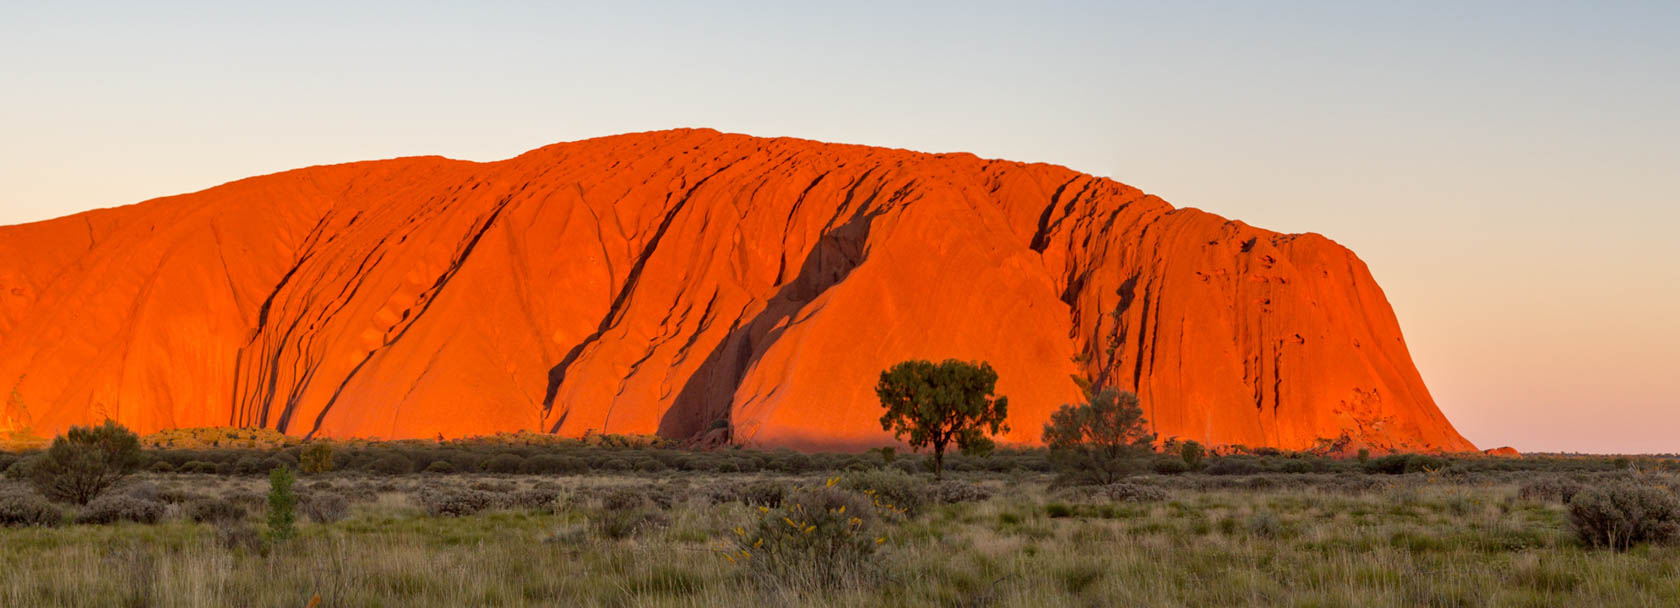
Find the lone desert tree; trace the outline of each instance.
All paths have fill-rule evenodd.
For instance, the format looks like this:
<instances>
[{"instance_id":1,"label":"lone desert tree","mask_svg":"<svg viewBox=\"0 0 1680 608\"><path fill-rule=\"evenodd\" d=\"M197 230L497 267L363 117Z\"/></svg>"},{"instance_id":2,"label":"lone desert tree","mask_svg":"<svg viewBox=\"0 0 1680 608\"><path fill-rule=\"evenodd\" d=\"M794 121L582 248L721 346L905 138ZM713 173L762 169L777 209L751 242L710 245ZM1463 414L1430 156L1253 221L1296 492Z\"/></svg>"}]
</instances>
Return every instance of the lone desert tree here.
<instances>
[{"instance_id":1,"label":"lone desert tree","mask_svg":"<svg viewBox=\"0 0 1680 608\"><path fill-rule=\"evenodd\" d=\"M886 411L880 419L883 430L888 430L917 450L931 446L933 453L933 468L936 478L942 479L944 451L953 443L964 452L983 451L991 447L992 443L988 436L1006 432L1007 397L994 395L997 374L988 363L949 359L938 364L923 360L902 361L881 374L875 391Z\"/></svg>"}]
</instances>

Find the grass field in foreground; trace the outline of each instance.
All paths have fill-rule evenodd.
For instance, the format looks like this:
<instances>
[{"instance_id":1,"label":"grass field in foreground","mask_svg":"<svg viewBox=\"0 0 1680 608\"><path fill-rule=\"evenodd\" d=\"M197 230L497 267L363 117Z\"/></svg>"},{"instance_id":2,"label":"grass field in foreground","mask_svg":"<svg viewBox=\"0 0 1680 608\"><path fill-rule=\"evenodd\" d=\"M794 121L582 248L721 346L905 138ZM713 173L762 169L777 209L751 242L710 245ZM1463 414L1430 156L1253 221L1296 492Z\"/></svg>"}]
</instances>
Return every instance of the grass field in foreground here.
<instances>
[{"instance_id":1,"label":"grass field in foreground","mask_svg":"<svg viewBox=\"0 0 1680 608\"><path fill-rule=\"evenodd\" d=\"M455 475L327 475L303 479L303 495L333 493L351 499L350 516L333 524L299 523L299 537L264 548L225 541L228 525L261 525L264 479L207 475L145 474L127 488L160 495L172 504L161 523L0 529L0 606L304 606L317 595L325 606L722 606L755 605L914 606L1191 606L1236 605L1345 606L1659 606L1680 604L1680 550L1648 545L1623 553L1579 547L1560 504L1519 497L1518 488L1540 472L1451 479L1436 475L1143 476L1133 483L1165 489L1165 497L1143 495L1140 502L1050 487L1048 475L966 474L954 482L975 488L956 503L930 501L910 515L883 519L878 550L843 573L851 583L831 591L796 580L772 580L722 555L733 550L738 527L751 525L765 513L738 496L766 479L783 485L822 486L823 478L671 473L615 476ZM420 496L430 489L546 497L459 517L429 516ZM193 523L185 514L191 501L217 497L251 506L244 523ZM646 512L629 527L602 527L599 521L627 510Z\"/></svg>"}]
</instances>

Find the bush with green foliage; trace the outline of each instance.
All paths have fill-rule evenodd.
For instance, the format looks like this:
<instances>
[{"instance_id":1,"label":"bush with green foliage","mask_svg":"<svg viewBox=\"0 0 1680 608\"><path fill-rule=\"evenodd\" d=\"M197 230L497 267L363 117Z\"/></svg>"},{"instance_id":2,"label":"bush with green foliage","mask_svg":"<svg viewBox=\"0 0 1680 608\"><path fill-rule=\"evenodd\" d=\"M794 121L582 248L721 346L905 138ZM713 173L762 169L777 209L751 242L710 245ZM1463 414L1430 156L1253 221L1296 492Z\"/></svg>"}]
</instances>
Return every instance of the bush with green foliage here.
<instances>
[{"instance_id":1,"label":"bush with green foliage","mask_svg":"<svg viewBox=\"0 0 1680 608\"><path fill-rule=\"evenodd\" d=\"M1634 482L1615 482L1605 486L1585 489L1574 495L1569 504L1568 518L1582 543L1592 547L1606 547L1622 552L1642 543L1669 543L1680 539L1680 501L1670 491Z\"/></svg>"},{"instance_id":2,"label":"bush with green foliage","mask_svg":"<svg viewBox=\"0 0 1680 608\"><path fill-rule=\"evenodd\" d=\"M792 490L781 508L762 510L751 527L738 527L733 530L736 546L724 555L731 563L744 564L757 584L770 588L815 589L830 590L860 586L872 578L878 569L871 559L885 539L879 525L880 513L867 497L834 486L837 480L832 479L823 485Z\"/></svg>"},{"instance_id":3,"label":"bush with green foliage","mask_svg":"<svg viewBox=\"0 0 1680 608\"><path fill-rule=\"evenodd\" d=\"M262 535L255 526L243 519L228 519L215 522L216 540L218 545L227 550L231 551L244 552L248 554L267 554L267 544Z\"/></svg>"},{"instance_id":4,"label":"bush with green foliage","mask_svg":"<svg viewBox=\"0 0 1680 608\"><path fill-rule=\"evenodd\" d=\"M82 524L109 524L121 522L131 522L143 524L154 524L161 520L167 507L160 501L147 499L125 494L107 494L94 499L84 506L76 516L76 522Z\"/></svg>"},{"instance_id":5,"label":"bush with green foliage","mask_svg":"<svg viewBox=\"0 0 1680 608\"><path fill-rule=\"evenodd\" d=\"M139 469L141 462L141 448L136 434L108 419L102 426L73 427L63 435L56 438L45 452L29 461L27 474L31 482L42 495L53 500L85 505L120 480Z\"/></svg>"},{"instance_id":6,"label":"bush with green foliage","mask_svg":"<svg viewBox=\"0 0 1680 608\"><path fill-rule=\"evenodd\" d=\"M966 453L985 453L994 445L989 436L1007 432L1007 397L994 395L998 375L987 362L973 363L950 359L938 364L918 359L902 362L881 373L876 389L877 396L886 411L879 420L883 428L908 443L913 449L932 448L934 474L937 479L943 479L944 455L948 446L954 445Z\"/></svg>"},{"instance_id":7,"label":"bush with green foliage","mask_svg":"<svg viewBox=\"0 0 1680 608\"><path fill-rule=\"evenodd\" d=\"M946 480L933 484L928 493L932 501L941 504L949 504L984 501L994 494L989 490L977 484L952 480Z\"/></svg>"},{"instance_id":8,"label":"bush with green foliage","mask_svg":"<svg viewBox=\"0 0 1680 608\"><path fill-rule=\"evenodd\" d=\"M1108 484L1139 470L1153 453L1152 446L1156 436L1148 430L1138 399L1134 393L1106 387L1092 396L1088 403L1064 405L1054 413L1044 427L1043 438L1055 457L1066 481Z\"/></svg>"},{"instance_id":9,"label":"bush with green foliage","mask_svg":"<svg viewBox=\"0 0 1680 608\"><path fill-rule=\"evenodd\" d=\"M270 472L270 490L268 496L267 537L270 542L278 543L292 538L296 533L295 521L296 515L297 497L293 489L295 475L288 466L279 466Z\"/></svg>"},{"instance_id":10,"label":"bush with green foliage","mask_svg":"<svg viewBox=\"0 0 1680 608\"><path fill-rule=\"evenodd\" d=\"M1134 483L1118 482L1103 486L1101 490L1102 495L1112 501L1119 502L1158 502L1167 500L1170 494L1164 489L1159 487Z\"/></svg>"},{"instance_id":11,"label":"bush with green foliage","mask_svg":"<svg viewBox=\"0 0 1680 608\"><path fill-rule=\"evenodd\" d=\"M482 465L484 472L500 474L518 474L524 469L525 463L524 458L516 454L503 453L492 457L485 461Z\"/></svg>"},{"instance_id":12,"label":"bush with green foliage","mask_svg":"<svg viewBox=\"0 0 1680 608\"><path fill-rule=\"evenodd\" d=\"M750 483L741 488L739 499L745 505L758 507L779 508L787 493L787 486L779 482L768 480L759 480Z\"/></svg>"},{"instance_id":13,"label":"bush with green foliage","mask_svg":"<svg viewBox=\"0 0 1680 608\"><path fill-rule=\"evenodd\" d=\"M331 472L335 469L334 451L331 444L323 441L314 441L307 444L302 450L299 456L299 469L302 474L309 475Z\"/></svg>"},{"instance_id":14,"label":"bush with green foliage","mask_svg":"<svg viewBox=\"0 0 1680 608\"><path fill-rule=\"evenodd\" d=\"M316 493L304 497L300 502L301 510L309 520L319 524L329 524L336 523L349 517L350 509L349 501L339 494L329 493Z\"/></svg>"},{"instance_id":15,"label":"bush with green foliage","mask_svg":"<svg viewBox=\"0 0 1680 608\"><path fill-rule=\"evenodd\" d=\"M1191 471L1191 466L1182 459L1174 457L1163 457L1155 460L1151 465L1151 469L1156 473L1162 475L1177 475L1187 473Z\"/></svg>"},{"instance_id":16,"label":"bush with green foliage","mask_svg":"<svg viewBox=\"0 0 1680 608\"><path fill-rule=\"evenodd\" d=\"M368 466L369 470L376 473L387 475L399 475L412 473L414 466L412 461L401 453L390 452L381 455L374 459Z\"/></svg>"},{"instance_id":17,"label":"bush with green foliage","mask_svg":"<svg viewBox=\"0 0 1680 608\"><path fill-rule=\"evenodd\" d=\"M63 521L63 513L58 508L36 493L18 488L0 488L0 527L48 527L60 525Z\"/></svg>"},{"instance_id":18,"label":"bush with green foliage","mask_svg":"<svg viewBox=\"0 0 1680 608\"><path fill-rule=\"evenodd\" d=\"M1242 455L1230 455L1217 458L1205 468L1204 472L1210 475L1250 475L1263 472L1258 460L1252 456Z\"/></svg>"},{"instance_id":19,"label":"bush with green foliage","mask_svg":"<svg viewBox=\"0 0 1680 608\"><path fill-rule=\"evenodd\" d=\"M880 509L912 515L918 513L929 500L927 483L911 475L895 469L881 469L846 474L839 478L839 485L844 489L863 494L871 498L871 502Z\"/></svg>"},{"instance_id":20,"label":"bush with green foliage","mask_svg":"<svg viewBox=\"0 0 1680 608\"><path fill-rule=\"evenodd\" d=\"M452 517L469 516L498 505L498 497L491 492L474 489L444 488L429 487L418 493L416 497L424 512L433 517Z\"/></svg>"},{"instance_id":21,"label":"bush with green foliage","mask_svg":"<svg viewBox=\"0 0 1680 608\"><path fill-rule=\"evenodd\" d=\"M244 520L248 514L245 507L236 502L221 498L203 498L186 503L185 511L188 518L195 522L202 523L215 523L227 521Z\"/></svg>"},{"instance_id":22,"label":"bush with green foliage","mask_svg":"<svg viewBox=\"0 0 1680 608\"><path fill-rule=\"evenodd\" d=\"M1569 504L1577 493L1584 489L1581 484L1571 479L1556 477L1548 477L1530 481L1519 487L1518 495L1521 499L1564 504Z\"/></svg>"},{"instance_id":23,"label":"bush with green foliage","mask_svg":"<svg viewBox=\"0 0 1680 608\"><path fill-rule=\"evenodd\" d=\"M1179 447L1179 454L1184 463L1188 466L1190 470L1198 470L1202 468L1207 453L1205 447L1201 444L1193 440L1182 443Z\"/></svg>"},{"instance_id":24,"label":"bush with green foliage","mask_svg":"<svg viewBox=\"0 0 1680 608\"><path fill-rule=\"evenodd\" d=\"M1365 462L1364 469L1369 473L1392 474L1422 473L1443 470L1449 462L1440 457L1421 454L1392 454Z\"/></svg>"},{"instance_id":25,"label":"bush with green foliage","mask_svg":"<svg viewBox=\"0 0 1680 608\"><path fill-rule=\"evenodd\" d=\"M523 464L523 471L528 474L565 475L574 475L587 473L589 469L588 462L579 457L566 455L541 454L527 458Z\"/></svg>"}]
</instances>

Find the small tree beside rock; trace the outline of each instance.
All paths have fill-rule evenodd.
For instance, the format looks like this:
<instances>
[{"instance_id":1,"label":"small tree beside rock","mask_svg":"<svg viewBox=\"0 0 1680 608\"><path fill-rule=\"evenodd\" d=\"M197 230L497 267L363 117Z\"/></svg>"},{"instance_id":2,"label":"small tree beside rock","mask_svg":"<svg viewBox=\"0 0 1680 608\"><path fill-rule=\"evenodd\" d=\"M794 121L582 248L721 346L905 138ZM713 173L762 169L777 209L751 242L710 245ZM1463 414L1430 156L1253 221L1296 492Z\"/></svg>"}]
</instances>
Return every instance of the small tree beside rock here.
<instances>
[{"instance_id":1,"label":"small tree beside rock","mask_svg":"<svg viewBox=\"0 0 1680 608\"><path fill-rule=\"evenodd\" d=\"M1044 428L1043 441L1049 446L1057 464L1067 480L1110 484L1140 468L1145 458L1153 452L1154 434L1148 431L1139 401L1134 393L1105 388L1093 395L1088 403L1065 405L1055 412Z\"/></svg>"}]
</instances>

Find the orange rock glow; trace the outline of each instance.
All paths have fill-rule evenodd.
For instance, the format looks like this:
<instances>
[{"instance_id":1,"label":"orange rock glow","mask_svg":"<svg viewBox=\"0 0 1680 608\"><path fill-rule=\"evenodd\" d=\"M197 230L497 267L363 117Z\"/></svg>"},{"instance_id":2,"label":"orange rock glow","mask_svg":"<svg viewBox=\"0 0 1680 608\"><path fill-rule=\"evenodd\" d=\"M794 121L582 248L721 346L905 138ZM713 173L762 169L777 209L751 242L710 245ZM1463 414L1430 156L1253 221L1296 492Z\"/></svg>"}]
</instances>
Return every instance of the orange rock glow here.
<instances>
[{"instance_id":1,"label":"orange rock glow","mask_svg":"<svg viewBox=\"0 0 1680 608\"><path fill-rule=\"evenodd\" d=\"M686 440L727 428L735 444L823 449L887 446L872 385L882 369L907 358L987 360L1011 404L1009 442L1035 443L1052 409L1081 397L1074 376L1137 391L1158 434L1210 443L1301 449L1335 437L1384 450L1473 450L1438 410L1413 364L1385 296L1355 254L1318 234L1282 235L1168 203L1122 184L1056 166L678 129L557 144L492 164L423 157L316 167L251 178L199 192L0 230L0 396L0 430L49 434L110 417L143 433L171 427L245 426L315 437L449 438L507 431L650 433Z\"/></svg>"}]
</instances>

